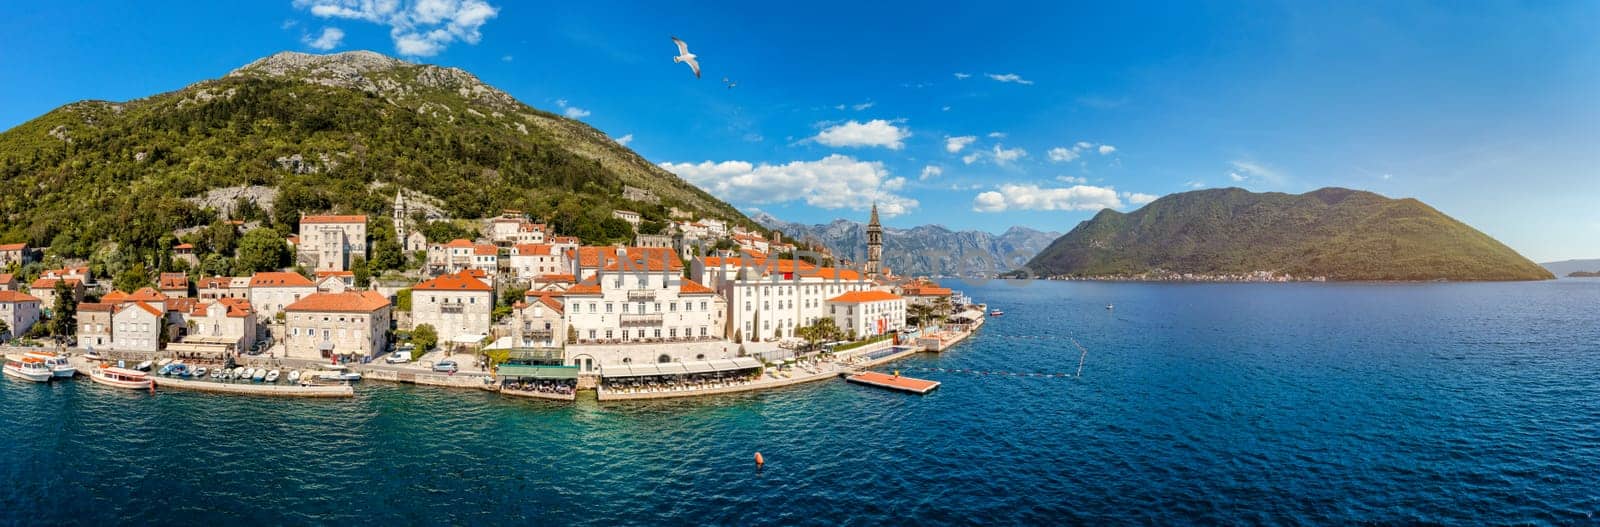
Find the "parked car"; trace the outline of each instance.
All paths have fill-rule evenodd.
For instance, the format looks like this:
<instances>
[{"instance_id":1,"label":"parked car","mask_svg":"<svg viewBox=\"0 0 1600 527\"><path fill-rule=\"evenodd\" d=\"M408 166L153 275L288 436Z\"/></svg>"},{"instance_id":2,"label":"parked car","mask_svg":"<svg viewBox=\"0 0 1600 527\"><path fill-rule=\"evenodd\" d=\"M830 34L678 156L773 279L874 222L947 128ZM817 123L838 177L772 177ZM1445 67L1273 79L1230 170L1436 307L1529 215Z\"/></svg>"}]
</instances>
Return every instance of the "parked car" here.
<instances>
[{"instance_id":1,"label":"parked car","mask_svg":"<svg viewBox=\"0 0 1600 527\"><path fill-rule=\"evenodd\" d=\"M408 353L396 351L390 354L385 359L385 363L394 364L406 363L410 361L410 354Z\"/></svg>"},{"instance_id":2,"label":"parked car","mask_svg":"<svg viewBox=\"0 0 1600 527\"><path fill-rule=\"evenodd\" d=\"M433 369L434 372L452 373L457 372L459 368L456 362L452 360L443 360L445 361L440 361L434 364Z\"/></svg>"}]
</instances>

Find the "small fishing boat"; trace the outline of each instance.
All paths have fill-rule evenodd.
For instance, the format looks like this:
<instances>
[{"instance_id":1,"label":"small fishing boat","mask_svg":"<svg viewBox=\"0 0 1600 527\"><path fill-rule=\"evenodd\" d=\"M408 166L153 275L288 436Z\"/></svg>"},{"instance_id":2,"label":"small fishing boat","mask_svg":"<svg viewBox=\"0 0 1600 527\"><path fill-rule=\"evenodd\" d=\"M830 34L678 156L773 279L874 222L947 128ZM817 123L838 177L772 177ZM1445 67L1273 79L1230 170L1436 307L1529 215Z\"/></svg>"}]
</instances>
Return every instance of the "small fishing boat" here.
<instances>
[{"instance_id":1,"label":"small fishing boat","mask_svg":"<svg viewBox=\"0 0 1600 527\"><path fill-rule=\"evenodd\" d=\"M256 382L263 381L267 374L267 370L264 368L256 369L251 375L251 380Z\"/></svg>"},{"instance_id":2,"label":"small fishing boat","mask_svg":"<svg viewBox=\"0 0 1600 527\"><path fill-rule=\"evenodd\" d=\"M54 376L50 369L42 359L34 357L18 356L7 356L3 367L5 375L35 382L49 382Z\"/></svg>"},{"instance_id":3,"label":"small fishing boat","mask_svg":"<svg viewBox=\"0 0 1600 527\"><path fill-rule=\"evenodd\" d=\"M301 378L301 372L298 370L293 370L288 375L288 381L291 383L298 383Z\"/></svg>"},{"instance_id":4,"label":"small fishing boat","mask_svg":"<svg viewBox=\"0 0 1600 527\"><path fill-rule=\"evenodd\" d=\"M138 364L134 369L138 371L147 372L151 370L153 366L153 361L145 361Z\"/></svg>"},{"instance_id":5,"label":"small fishing boat","mask_svg":"<svg viewBox=\"0 0 1600 527\"><path fill-rule=\"evenodd\" d=\"M92 347L88 347L84 357L91 361L98 361L105 360L105 357L103 356Z\"/></svg>"},{"instance_id":6,"label":"small fishing boat","mask_svg":"<svg viewBox=\"0 0 1600 527\"><path fill-rule=\"evenodd\" d=\"M361 373L350 371L343 366L329 366L329 370L318 372L314 377L315 379L329 381L359 381L362 377Z\"/></svg>"},{"instance_id":7,"label":"small fishing boat","mask_svg":"<svg viewBox=\"0 0 1600 527\"><path fill-rule=\"evenodd\" d=\"M210 377L214 380L219 380L223 378L226 373L226 369L222 367L217 367L211 371Z\"/></svg>"},{"instance_id":8,"label":"small fishing boat","mask_svg":"<svg viewBox=\"0 0 1600 527\"><path fill-rule=\"evenodd\" d=\"M1105 309L1110 310L1114 310L1114 305L1111 304L1107 304L1105 308Z\"/></svg>"},{"instance_id":9,"label":"small fishing boat","mask_svg":"<svg viewBox=\"0 0 1600 527\"><path fill-rule=\"evenodd\" d=\"M280 376L280 370L271 370L266 374L264 378L265 382L270 383L275 383L279 380Z\"/></svg>"},{"instance_id":10,"label":"small fishing boat","mask_svg":"<svg viewBox=\"0 0 1600 527\"><path fill-rule=\"evenodd\" d=\"M170 364L161 365L157 371L158 375L166 376L170 376L175 369L176 369L176 365L168 363Z\"/></svg>"},{"instance_id":11,"label":"small fishing boat","mask_svg":"<svg viewBox=\"0 0 1600 527\"><path fill-rule=\"evenodd\" d=\"M994 316L996 317L1005 315L1003 311L999 309L995 309L991 311L990 312L990 316Z\"/></svg>"},{"instance_id":12,"label":"small fishing boat","mask_svg":"<svg viewBox=\"0 0 1600 527\"><path fill-rule=\"evenodd\" d=\"M153 382L146 372L113 367L91 369L89 376L93 382L118 388L135 389L150 389Z\"/></svg>"},{"instance_id":13,"label":"small fishing boat","mask_svg":"<svg viewBox=\"0 0 1600 527\"><path fill-rule=\"evenodd\" d=\"M32 357L42 359L46 365L51 371L54 377L61 378L72 378L76 373L76 369L65 356L47 352L39 351L25 353L25 357Z\"/></svg>"},{"instance_id":14,"label":"small fishing boat","mask_svg":"<svg viewBox=\"0 0 1600 527\"><path fill-rule=\"evenodd\" d=\"M208 372L208 368L201 366L196 368L195 368L192 374L194 378L204 378Z\"/></svg>"},{"instance_id":15,"label":"small fishing boat","mask_svg":"<svg viewBox=\"0 0 1600 527\"><path fill-rule=\"evenodd\" d=\"M230 379L235 380L245 377L246 367L245 369L243 366L234 368L230 375Z\"/></svg>"},{"instance_id":16,"label":"small fishing boat","mask_svg":"<svg viewBox=\"0 0 1600 527\"><path fill-rule=\"evenodd\" d=\"M193 372L190 366L185 364L181 364L176 367L173 373L177 376L186 378L192 376Z\"/></svg>"},{"instance_id":17,"label":"small fishing boat","mask_svg":"<svg viewBox=\"0 0 1600 527\"><path fill-rule=\"evenodd\" d=\"M256 371L253 367L251 368L246 368L239 378L243 379L252 379L254 376Z\"/></svg>"}]
</instances>

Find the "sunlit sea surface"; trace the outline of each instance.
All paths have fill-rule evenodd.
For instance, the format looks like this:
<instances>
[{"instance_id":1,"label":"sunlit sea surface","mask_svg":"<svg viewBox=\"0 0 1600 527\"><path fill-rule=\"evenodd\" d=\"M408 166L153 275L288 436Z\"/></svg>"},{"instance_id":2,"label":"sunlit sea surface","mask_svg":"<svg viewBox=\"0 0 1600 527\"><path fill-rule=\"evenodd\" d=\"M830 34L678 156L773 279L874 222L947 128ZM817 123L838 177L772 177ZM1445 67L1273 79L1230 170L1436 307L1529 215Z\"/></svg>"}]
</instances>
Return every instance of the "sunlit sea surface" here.
<instances>
[{"instance_id":1,"label":"sunlit sea surface","mask_svg":"<svg viewBox=\"0 0 1600 527\"><path fill-rule=\"evenodd\" d=\"M1518 523L1595 525L1600 514L1600 280L1562 280L1534 283L1442 284L1157 284L1006 282L951 284L1005 311L970 341L940 355L924 354L881 368L944 383L927 397L893 393L834 380L754 394L653 402L555 404L480 392L366 382L351 401L288 400L163 391L155 395L110 389L81 379L44 385L0 380L0 524L189 525L371 524L556 525L724 524L729 525L1072 524L1315 524L1440 522L1461 525ZM1068 337L1088 348L1081 377L1018 376L1014 373L1076 374L1081 354ZM758 471L751 458L759 450L768 463Z\"/></svg>"}]
</instances>

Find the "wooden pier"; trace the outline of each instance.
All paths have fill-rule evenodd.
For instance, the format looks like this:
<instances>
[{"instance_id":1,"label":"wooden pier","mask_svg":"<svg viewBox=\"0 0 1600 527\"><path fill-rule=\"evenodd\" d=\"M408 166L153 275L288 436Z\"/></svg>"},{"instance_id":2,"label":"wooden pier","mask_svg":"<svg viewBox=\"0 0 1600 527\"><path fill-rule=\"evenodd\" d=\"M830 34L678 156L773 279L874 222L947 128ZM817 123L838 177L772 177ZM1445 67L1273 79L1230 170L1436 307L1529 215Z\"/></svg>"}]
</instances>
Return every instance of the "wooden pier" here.
<instances>
[{"instance_id":1,"label":"wooden pier","mask_svg":"<svg viewBox=\"0 0 1600 527\"><path fill-rule=\"evenodd\" d=\"M940 386L940 382L873 372L862 372L846 376L847 381L860 384L921 395L924 395Z\"/></svg>"}]
</instances>

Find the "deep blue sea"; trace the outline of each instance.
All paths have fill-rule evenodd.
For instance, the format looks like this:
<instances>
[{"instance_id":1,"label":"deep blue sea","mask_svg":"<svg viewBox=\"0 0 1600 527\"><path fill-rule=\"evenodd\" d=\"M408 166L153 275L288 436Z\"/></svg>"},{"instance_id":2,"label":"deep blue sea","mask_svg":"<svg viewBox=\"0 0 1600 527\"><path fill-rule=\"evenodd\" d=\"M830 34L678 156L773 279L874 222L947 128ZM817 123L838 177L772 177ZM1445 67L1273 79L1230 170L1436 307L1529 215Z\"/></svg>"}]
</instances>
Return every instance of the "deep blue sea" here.
<instances>
[{"instance_id":1,"label":"deep blue sea","mask_svg":"<svg viewBox=\"0 0 1600 527\"><path fill-rule=\"evenodd\" d=\"M1433 284L1163 284L1008 282L954 286L1007 311L972 340L941 355L924 354L885 368L944 382L940 390L920 397L829 381L764 393L660 402L552 404L470 391L365 383L352 401L298 401L164 391L153 395L104 388L82 379L45 385L0 380L0 524L188 525L411 524L626 525L1132 524L1600 524L1600 280L1564 280L1533 283ZM1076 337L1088 350L1081 379L941 372L927 368L1038 373L1075 373L1081 353L1065 338ZM751 460L757 450L768 463L759 471Z\"/></svg>"}]
</instances>

